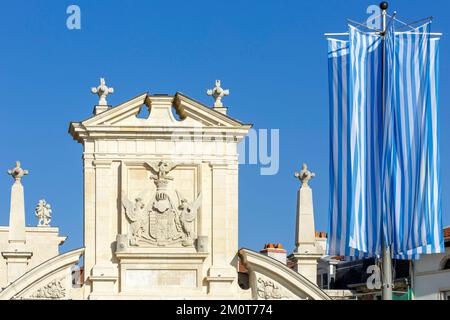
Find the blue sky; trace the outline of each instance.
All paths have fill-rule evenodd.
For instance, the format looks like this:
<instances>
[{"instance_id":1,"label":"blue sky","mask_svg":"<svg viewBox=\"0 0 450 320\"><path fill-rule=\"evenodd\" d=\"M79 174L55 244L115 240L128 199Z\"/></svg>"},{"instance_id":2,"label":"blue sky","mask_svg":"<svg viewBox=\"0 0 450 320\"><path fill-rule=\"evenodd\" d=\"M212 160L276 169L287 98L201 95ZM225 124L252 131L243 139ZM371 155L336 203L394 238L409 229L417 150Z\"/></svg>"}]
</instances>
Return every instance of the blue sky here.
<instances>
[{"instance_id":1,"label":"blue sky","mask_svg":"<svg viewBox=\"0 0 450 320\"><path fill-rule=\"evenodd\" d=\"M215 79L221 79L223 87L231 89L231 95L224 99L230 115L261 129L280 129L280 170L276 176L261 176L259 165L243 165L240 169L240 217L239 224L240 246L258 250L267 242L280 242L291 251L294 245L296 193L299 184L293 175L305 161L318 176L310 183L313 188L317 230L327 230L328 188L328 91L326 43L322 33L346 31L345 17L360 21L367 19L366 8L378 2L356 0L288 1L224 1L218 4L213 1L128 1L84 0L72 1L29 0L25 1L2 1L0 13L0 95L1 99L0 136L0 173L0 225L8 224L11 178L5 175L17 159L32 173L24 179L28 225L35 225L34 208L39 199L44 198L52 204L54 212L53 225L59 226L62 234L70 236L62 251L82 247L82 148L67 133L69 122L82 120L90 116L97 99L90 92L90 87L97 85L100 76L104 76L117 92L108 99L111 104L116 105L143 92L172 94L179 91L207 104L212 105L212 99L206 96L205 90L212 87ZM449 118L450 86L449 40L444 36L441 49L441 149L444 225L450 225L450 172L449 127L444 125ZM397 10L399 19L413 21L431 15L435 17L433 30L450 34L450 4L447 0L433 1L398 0L390 2L392 10ZM66 25L66 9L71 3L81 7L81 30L67 30Z\"/></svg>"}]
</instances>

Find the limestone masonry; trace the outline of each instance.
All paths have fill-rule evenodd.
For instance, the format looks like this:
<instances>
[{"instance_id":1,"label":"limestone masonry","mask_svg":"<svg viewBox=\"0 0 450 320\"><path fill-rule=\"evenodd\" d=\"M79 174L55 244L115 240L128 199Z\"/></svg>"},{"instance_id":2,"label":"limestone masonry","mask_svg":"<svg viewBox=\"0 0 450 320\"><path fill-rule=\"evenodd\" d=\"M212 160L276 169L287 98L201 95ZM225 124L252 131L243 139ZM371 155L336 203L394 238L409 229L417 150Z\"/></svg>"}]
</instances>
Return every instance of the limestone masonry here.
<instances>
[{"instance_id":1,"label":"limestone masonry","mask_svg":"<svg viewBox=\"0 0 450 320\"><path fill-rule=\"evenodd\" d=\"M323 254L323 250L316 244L312 192L308 182L314 177L305 164L297 176L301 182L298 194L296 249L290 259L296 263L292 270L283 260L238 247L238 159L237 146L252 126L229 117L222 100L230 91L222 89L220 81L207 93L215 99L214 107L209 107L179 92L172 96L142 94L114 107L108 106L106 98L115 91L106 86L105 80L101 79L100 86L91 90L100 97L92 117L83 121L70 123L69 132L75 141L83 145L84 209L84 248L59 255L58 248L64 241L57 228L51 226L52 206L43 199L36 206L37 227L25 228L24 189L28 172L19 163L8 172L13 178L9 227L0 227L0 299L330 299L316 284L317 261ZM148 109L149 117L140 117L140 111ZM238 272L240 264L246 267L247 273ZM83 265L78 261L83 256Z\"/></svg>"}]
</instances>

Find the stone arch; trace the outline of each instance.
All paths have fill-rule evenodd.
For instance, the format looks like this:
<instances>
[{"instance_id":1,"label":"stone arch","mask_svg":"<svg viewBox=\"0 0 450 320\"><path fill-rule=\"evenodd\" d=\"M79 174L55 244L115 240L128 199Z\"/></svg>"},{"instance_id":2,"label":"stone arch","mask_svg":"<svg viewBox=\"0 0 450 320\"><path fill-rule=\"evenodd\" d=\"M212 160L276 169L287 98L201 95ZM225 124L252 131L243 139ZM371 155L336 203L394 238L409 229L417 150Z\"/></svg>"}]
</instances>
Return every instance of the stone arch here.
<instances>
[{"instance_id":1,"label":"stone arch","mask_svg":"<svg viewBox=\"0 0 450 320\"><path fill-rule=\"evenodd\" d=\"M447 255L441 260L439 268L441 270L450 270L450 255Z\"/></svg>"},{"instance_id":2,"label":"stone arch","mask_svg":"<svg viewBox=\"0 0 450 320\"><path fill-rule=\"evenodd\" d=\"M72 266L76 265L84 252L84 248L61 254L35 267L13 282L0 292L0 300L31 299L73 299L72 280Z\"/></svg>"},{"instance_id":3,"label":"stone arch","mask_svg":"<svg viewBox=\"0 0 450 320\"><path fill-rule=\"evenodd\" d=\"M252 298L260 300L291 299L326 300L332 300L329 296L317 286L301 275L280 262L274 259L247 249L240 249L239 255L242 262L249 271L250 281L250 287L252 291Z\"/></svg>"}]
</instances>

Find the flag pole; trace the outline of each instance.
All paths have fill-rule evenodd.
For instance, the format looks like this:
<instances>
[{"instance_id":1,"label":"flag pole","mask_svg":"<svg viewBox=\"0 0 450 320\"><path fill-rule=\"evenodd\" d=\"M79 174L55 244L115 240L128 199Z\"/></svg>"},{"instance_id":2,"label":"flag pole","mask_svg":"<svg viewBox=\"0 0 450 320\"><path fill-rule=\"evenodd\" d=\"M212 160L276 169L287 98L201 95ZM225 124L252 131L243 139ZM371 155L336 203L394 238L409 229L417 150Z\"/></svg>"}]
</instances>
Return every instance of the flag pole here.
<instances>
[{"instance_id":1,"label":"flag pole","mask_svg":"<svg viewBox=\"0 0 450 320\"><path fill-rule=\"evenodd\" d=\"M392 300L392 289L393 285L392 280L392 260L390 247L385 243L384 228L381 229L382 249L382 300ZM385 39L387 28L387 15L388 3L383 1L380 5L382 22L382 30L381 34L382 40L382 51L383 49L382 58L382 102L383 118L386 104L385 72L386 58L386 48Z\"/></svg>"}]
</instances>

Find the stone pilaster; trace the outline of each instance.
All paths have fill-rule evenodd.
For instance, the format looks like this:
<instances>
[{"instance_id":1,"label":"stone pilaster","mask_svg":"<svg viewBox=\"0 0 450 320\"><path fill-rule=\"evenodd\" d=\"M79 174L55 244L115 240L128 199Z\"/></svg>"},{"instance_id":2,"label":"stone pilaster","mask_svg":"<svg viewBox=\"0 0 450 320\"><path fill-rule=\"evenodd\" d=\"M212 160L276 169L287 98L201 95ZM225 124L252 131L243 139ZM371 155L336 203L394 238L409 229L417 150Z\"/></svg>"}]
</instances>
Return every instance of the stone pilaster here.
<instances>
[{"instance_id":1,"label":"stone pilaster","mask_svg":"<svg viewBox=\"0 0 450 320\"><path fill-rule=\"evenodd\" d=\"M211 165L212 175L212 188L213 192L212 199L212 220L211 224L212 230L212 249L211 256L212 264L208 272L209 294L215 296L228 296L233 294L236 285L237 275L236 268L232 267L233 260L238 248L233 248L237 242L237 233L233 231L233 227L237 222L237 211L233 204L229 201L229 195L233 187L232 184L234 180L230 174L228 165Z\"/></svg>"},{"instance_id":2,"label":"stone pilaster","mask_svg":"<svg viewBox=\"0 0 450 320\"><path fill-rule=\"evenodd\" d=\"M111 262L112 250L112 243L111 239L115 237L112 233L112 222L116 217L110 195L111 187L113 185L112 176L112 161L106 160L94 160L95 172L95 254L95 264L92 269L89 279L92 286L92 295L113 295L115 290L115 284L118 278L118 272L117 267Z\"/></svg>"},{"instance_id":3,"label":"stone pilaster","mask_svg":"<svg viewBox=\"0 0 450 320\"><path fill-rule=\"evenodd\" d=\"M29 261L32 256L31 252L21 251L23 252L2 252L2 256L6 259L7 269L7 280L8 284L13 282L26 273Z\"/></svg>"}]
</instances>

